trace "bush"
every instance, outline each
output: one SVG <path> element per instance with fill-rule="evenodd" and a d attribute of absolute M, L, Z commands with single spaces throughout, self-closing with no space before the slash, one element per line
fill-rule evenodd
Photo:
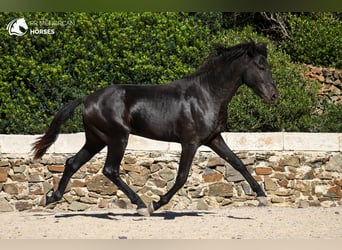
<path fill-rule="evenodd" d="M 1 31 L 3 35 L 0 45 L 0 87 L 1 91 L 0 96 L 1 107 L 0 112 L 0 133 L 41 133 L 61 106 L 68 101 L 90 93 L 106 85 L 113 83 L 164 83 L 181 77 L 193 71 L 200 63 L 206 51 L 205 49 L 210 38 L 210 30 L 197 18 L 192 18 L 189 14 L 183 13 L 14 13 L 0 14 Z M 5 28 L 10 21 L 19 16 L 25 17 L 27 22 L 34 20 L 75 21 L 77 25 L 59 26 L 54 27 L 57 32 L 53 35 L 31 35 L 27 34 L 21 37 L 9 36 Z M 73 132 L 82 130 L 81 120 L 77 118 L 76 122 L 69 122 L 64 128 L 63 132 Z"/>
<path fill-rule="evenodd" d="M 162 84 L 182 77 L 194 71 L 203 61 L 208 54 L 212 43 L 222 43 L 226 46 L 230 46 L 253 39 L 259 42 L 267 42 L 269 51 L 269 60 L 281 97 L 275 106 L 266 105 L 246 87 L 239 89 L 238 94 L 229 105 L 229 114 L 228 125 L 229 131 L 341 131 L 341 127 L 329 124 L 338 121 L 339 109 L 331 108 L 324 117 L 318 117 L 314 112 L 317 102 L 317 84 L 303 77 L 304 67 L 291 63 L 291 58 L 268 39 L 254 32 L 250 26 L 237 30 L 224 30 L 225 15 L 214 13 L 189 14 L 185 13 L 14 13 L 2 13 L 0 17 L 0 31 L 4 34 L 0 43 L 0 133 L 24 133 L 29 134 L 42 133 L 61 106 L 70 100 L 83 96 L 111 83 L 142 83 Z M 5 28 L 8 22 L 21 15 L 27 20 L 75 20 L 77 25 L 56 26 L 56 35 L 27 35 L 20 37 L 9 36 Z M 63 132 L 75 132 L 83 130 L 79 108 L 74 121 L 69 121 L 63 128 Z"/>
<path fill-rule="evenodd" d="M 326 110 L 322 115 L 318 116 L 317 123 L 314 124 L 316 131 L 325 132 L 342 132 L 342 122 L 341 124 L 342 116 L 342 105 L 340 104 L 334 104 L 326 102 L 324 105 L 326 109 Z"/>
<path fill-rule="evenodd" d="M 336 18 L 335 18 L 329 13 L 316 13 L 314 14 L 310 14 L 290 15 L 288 20 L 289 26 L 289 37 L 291 38 L 283 40 L 283 45 L 288 54 L 290 54 L 294 61 L 310 64 L 331 67 L 342 67 L 342 22 Z"/>

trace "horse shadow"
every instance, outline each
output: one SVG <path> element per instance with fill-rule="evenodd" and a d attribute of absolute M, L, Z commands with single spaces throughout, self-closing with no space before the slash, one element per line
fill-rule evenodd
<path fill-rule="evenodd" d="M 132 217 L 134 221 L 144 220 L 148 217 L 143 217 L 139 215 L 136 213 L 115 213 L 111 212 L 103 213 L 96 213 L 98 212 L 92 213 L 86 213 L 80 212 L 82 213 L 73 213 L 57 214 L 53 216 L 56 218 L 70 218 L 79 216 L 84 217 L 88 217 L 101 219 L 114 220 L 120 220 L 120 217 Z M 161 212 L 157 212 L 153 213 L 150 217 L 157 217 L 161 218 L 165 220 L 173 220 L 182 217 L 199 217 L 210 214 L 214 214 L 215 213 L 205 211 L 197 212 L 190 211 L 188 212 L 182 212 L 163 211 Z"/>

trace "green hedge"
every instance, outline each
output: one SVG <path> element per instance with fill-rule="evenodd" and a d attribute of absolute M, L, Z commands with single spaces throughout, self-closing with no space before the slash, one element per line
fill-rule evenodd
<path fill-rule="evenodd" d="M 200 63 L 206 53 L 205 49 L 211 37 L 210 31 L 206 25 L 202 25 L 200 19 L 192 18 L 187 13 L 19 13 L 0 14 L 0 19 L 2 39 L 0 45 L 0 99 L 1 103 L 0 118 L 0 133 L 41 133 L 61 105 L 69 100 L 82 96 L 111 83 L 164 83 L 181 77 L 193 71 Z M 75 21 L 75 25 L 63 26 L 56 26 L 55 35 L 31 35 L 27 34 L 21 37 L 9 36 L 5 29 L 7 23 L 19 16 L 24 16 L 27 22 L 34 20 Z M 68 123 L 64 131 L 77 131 L 83 129 L 79 118 L 74 122 Z"/>
<path fill-rule="evenodd" d="M 232 45 L 252 39 L 268 43 L 269 53 L 269 61 L 282 98 L 275 106 L 264 105 L 249 89 L 243 87 L 229 106 L 228 131 L 235 131 L 341 131 L 340 127 L 330 123 L 337 120 L 339 112 L 334 109 L 322 118 L 313 113 L 317 104 L 317 84 L 303 78 L 303 66 L 291 63 L 291 58 L 268 39 L 256 34 L 250 26 L 239 30 L 225 30 L 214 21 L 223 19 L 221 15 L 212 13 L 99 13 L 3 13 L 0 16 L 0 30 L 2 37 L 0 44 L 0 133 L 17 133 L 34 134 L 43 132 L 59 108 L 68 101 L 90 93 L 111 83 L 141 83 L 162 84 L 182 77 L 194 71 L 203 61 L 213 43 L 222 43 Z M 25 35 L 21 37 L 8 36 L 6 29 L 7 23 L 18 16 L 25 17 L 26 21 L 34 20 L 75 21 L 75 25 L 55 26 L 55 35 Z M 83 130 L 79 109 L 75 119 L 66 123 L 62 132 L 75 132 Z"/>
<path fill-rule="evenodd" d="M 302 62 L 308 64 L 331 67 L 342 67 L 342 22 L 336 18 L 333 17 L 331 13 L 313 13 L 309 14 L 305 14 L 289 15 L 288 19 L 289 27 L 289 38 L 284 40 L 282 45 L 295 61 Z"/>

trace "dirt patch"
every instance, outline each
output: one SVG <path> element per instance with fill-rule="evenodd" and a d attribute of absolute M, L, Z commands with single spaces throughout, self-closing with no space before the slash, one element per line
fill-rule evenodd
<path fill-rule="evenodd" d="M 21 212 L 9 212 L 0 214 L 1 225 L 0 230 L 0 239 L 337 239 L 342 238 L 342 207 L 326 208 L 311 207 L 307 208 L 249 207 L 217 209 L 202 211 L 179 210 L 169 211 L 158 211 L 149 217 L 143 217 L 137 216 L 135 210 L 116 209 L 81 212 L 61 212 L 57 213 L 45 210 L 37 210 Z"/>

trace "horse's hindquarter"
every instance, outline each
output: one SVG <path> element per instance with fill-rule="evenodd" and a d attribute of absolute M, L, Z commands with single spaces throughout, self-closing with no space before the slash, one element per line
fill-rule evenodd
<path fill-rule="evenodd" d="M 124 102 L 125 98 L 125 91 L 118 85 L 112 85 L 101 89 L 86 97 L 84 101 L 83 119 L 86 132 L 90 130 L 94 133 L 101 134 L 109 136 L 112 134 L 116 134 L 122 132 L 129 132 L 129 128 L 125 120 L 125 114 L 127 113 L 127 109 Z"/>

